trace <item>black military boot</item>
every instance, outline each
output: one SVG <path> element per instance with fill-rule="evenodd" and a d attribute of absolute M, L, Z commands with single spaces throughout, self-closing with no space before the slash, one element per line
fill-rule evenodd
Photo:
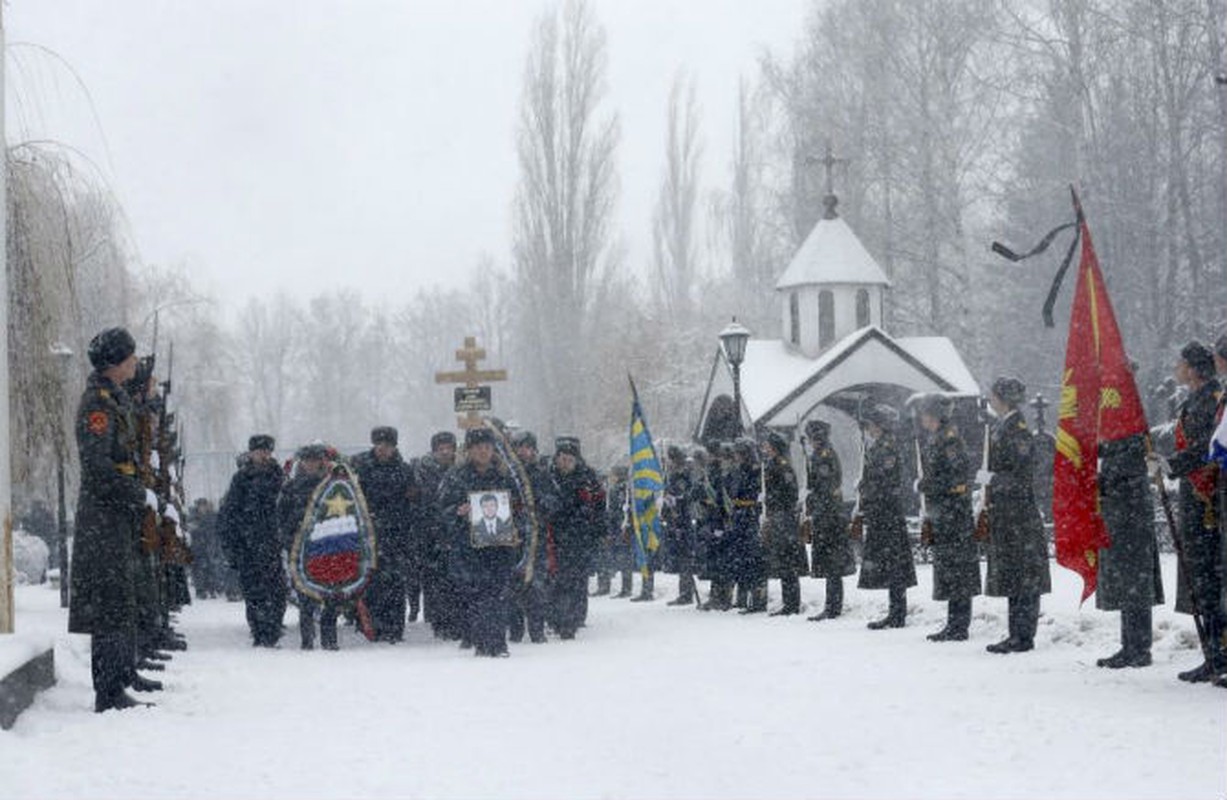
<path fill-rule="evenodd" d="M 650 572 L 643 580 L 640 594 L 631 598 L 631 602 L 645 602 L 654 600 L 654 572 Z"/>
<path fill-rule="evenodd" d="M 766 580 L 754 586 L 748 593 L 749 597 L 747 606 L 739 612 L 743 614 L 766 613 L 768 605 L 768 593 Z"/>
<path fill-rule="evenodd" d="M 592 596 L 608 596 L 611 592 L 612 574 L 603 571 L 598 573 L 597 578 L 597 588 L 592 594 Z"/>
<path fill-rule="evenodd" d="M 612 597 L 616 598 L 629 598 L 632 594 L 632 578 L 629 570 L 621 570 L 620 582 L 620 592 Z"/>
<path fill-rule="evenodd" d="M 135 691 L 145 692 L 163 691 L 163 684 L 159 681 L 145 678 L 141 676 L 134 671 L 130 676 L 128 682 L 128 686 Z"/>
<path fill-rule="evenodd" d="M 679 596 L 673 600 L 668 601 L 667 605 L 674 606 L 688 605 L 695 602 L 695 580 L 693 574 L 684 572 L 679 575 Z"/>
<path fill-rule="evenodd" d="M 728 611 L 731 607 L 729 596 L 730 592 L 730 588 L 727 583 L 719 580 L 713 580 L 711 584 L 708 600 L 700 605 L 700 609 L 707 611 Z"/>
<path fill-rule="evenodd" d="M 897 587 L 889 589 L 889 607 L 887 616 L 880 620 L 869 623 L 867 627 L 873 630 L 877 630 L 889 628 L 901 628 L 905 626 L 907 610 L 906 605 L 906 588 Z"/>
<path fill-rule="evenodd" d="M 770 616 L 781 616 L 794 615 L 800 613 L 800 585 L 799 578 L 793 577 L 781 579 L 781 590 L 783 602 L 783 607 L 770 614 Z"/>
<path fill-rule="evenodd" d="M 136 665 L 136 669 L 151 671 L 165 671 L 165 666 L 163 663 L 152 661 L 146 658 L 141 658 Z"/>
<path fill-rule="evenodd" d="M 825 609 L 820 613 L 806 618 L 810 621 L 819 621 L 837 618 L 842 614 L 843 596 L 843 584 L 841 576 L 833 576 L 826 579 Z"/>
<path fill-rule="evenodd" d="M 136 700 L 125 692 L 126 679 L 132 672 L 131 642 L 125 634 L 98 634 L 91 637 L 91 669 L 93 686 L 95 691 L 95 712 L 99 713 L 113 709 L 122 709 L 152 705 Z"/>

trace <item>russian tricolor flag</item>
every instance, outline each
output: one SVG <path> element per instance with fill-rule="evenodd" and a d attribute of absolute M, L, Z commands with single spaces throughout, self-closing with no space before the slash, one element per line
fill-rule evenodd
<path fill-rule="evenodd" d="M 1227 470 L 1227 413 L 1225 413 L 1219 425 L 1210 442 L 1208 460 L 1217 463 L 1221 469 Z"/>
<path fill-rule="evenodd" d="M 356 517 L 348 515 L 341 517 L 333 517 L 317 521 L 313 527 L 306 543 L 305 552 L 305 571 L 312 580 L 321 584 L 339 585 L 354 581 L 359 575 L 361 552 L 360 534 Z"/>

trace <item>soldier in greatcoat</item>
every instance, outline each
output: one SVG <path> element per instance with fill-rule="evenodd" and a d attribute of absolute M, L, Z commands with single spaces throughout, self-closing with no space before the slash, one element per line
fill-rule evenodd
<path fill-rule="evenodd" d="M 300 447 L 295 455 L 296 462 L 292 475 L 283 486 L 276 502 L 276 514 L 280 547 L 289 553 L 306 517 L 313 494 L 328 475 L 330 451 L 326 445 L 317 442 Z M 297 591 L 301 650 L 315 649 L 317 615 L 321 647 L 326 650 L 339 650 L 337 620 L 341 609 L 339 603 L 329 598 L 319 602 Z"/>
<path fill-rule="evenodd" d="M 430 623 L 434 637 L 446 640 L 462 639 L 465 621 L 447 566 L 447 548 L 446 533 L 437 503 L 437 493 L 445 473 L 455 465 L 457 446 L 455 435 L 449 431 L 439 431 L 431 436 L 430 451 L 413 462 L 414 480 L 412 503 L 415 510 L 414 535 L 421 558 L 421 600 L 424 620 Z M 411 617 L 414 604 L 412 595 L 410 599 Z"/>
<path fill-rule="evenodd" d="M 695 603 L 695 575 L 696 531 L 691 501 L 693 497 L 692 479 L 685 452 L 674 444 L 667 449 L 667 467 L 662 518 L 665 531 L 671 542 L 675 565 L 678 575 L 678 596 L 666 604 L 673 606 Z"/>
<path fill-rule="evenodd" d="M 378 426 L 371 431 L 371 449 L 354 457 L 353 465 L 365 498 L 378 544 L 378 567 L 365 592 L 365 601 L 369 610 L 376 640 L 392 643 L 403 641 L 410 574 L 414 571 L 413 510 L 411 503 L 413 472 L 398 450 L 398 431 L 391 426 Z"/>
<path fill-rule="evenodd" d="M 1216 513 L 1219 525 L 1220 540 L 1227 542 L 1227 459 L 1219 460 L 1219 472 L 1217 480 L 1217 500 Z M 1220 386 L 1227 380 L 1227 332 L 1216 340 L 1213 354 L 1216 370 L 1220 378 Z M 1227 386 L 1221 393 L 1216 410 L 1216 424 L 1221 427 L 1227 415 Z M 1216 686 L 1227 688 L 1227 675 L 1220 675 L 1214 682 Z M 1223 558 L 1227 561 L 1227 550 Z M 1227 571 L 1227 562 L 1223 568 Z M 1223 602 L 1227 602 L 1226 596 Z"/>
<path fill-rule="evenodd" d="M 1145 667 L 1152 663 L 1152 607 L 1164 603 L 1153 503 L 1147 478 L 1146 439 L 1141 434 L 1099 444 L 1098 454 L 1100 466 L 1098 477 L 1101 512 L 1111 545 L 1099 551 L 1097 583 L 1095 597 L 1097 609 L 1120 611 L 1121 648 L 1113 655 L 1097 659 L 1097 666 L 1108 668 Z"/>
<path fill-rule="evenodd" d="M 537 438 L 531 431 L 523 430 L 515 433 L 511 438 L 512 447 L 523 468 L 531 489 L 538 527 L 538 541 L 533 557 L 532 580 L 525 580 L 531 542 L 527 533 L 519 550 L 518 569 L 512 583 L 509 607 L 508 635 L 512 642 L 522 642 L 526 627 L 531 643 L 544 643 L 548 572 L 547 531 L 556 506 L 555 488 L 546 468 L 539 460 Z M 526 509 L 517 507 L 517 516 Z"/>
<path fill-rule="evenodd" d="M 509 655 L 506 639 L 506 611 L 511 583 L 518 556 L 517 543 L 506 546 L 480 546 L 472 537 L 470 518 L 472 495 L 506 491 L 512 504 L 523 501 L 515 497 L 514 483 L 507 465 L 496 459 L 494 432 L 482 427 L 466 430 L 464 459 L 446 474 L 438 492 L 438 501 L 449 546 L 449 570 L 468 616 L 466 632 L 478 656 L 503 657 Z"/>
<path fill-rule="evenodd" d="M 817 621 L 839 617 L 843 608 L 843 577 L 855 574 L 856 567 L 851 538 L 848 534 L 849 521 L 844 507 L 842 491 L 842 472 L 840 460 L 829 439 L 830 424 L 821 420 L 810 420 L 805 427 L 810 446 L 807 462 L 807 490 L 805 508 L 810 525 L 812 576 L 826 580 L 824 611 L 807 619 Z"/>
<path fill-rule="evenodd" d="M 286 608 L 287 585 L 281 557 L 282 546 L 277 527 L 277 499 L 285 476 L 273 455 L 275 441 L 271 435 L 257 434 L 249 438 L 248 452 L 238 458 L 238 468 L 222 501 L 219 512 L 219 529 L 227 552 L 235 562 L 246 607 L 246 617 L 255 647 L 275 647 L 280 639 L 283 619 Z"/>
<path fill-rule="evenodd" d="M 1039 614 L 1040 596 L 1052 591 L 1046 536 L 1034 493 L 1033 464 L 1033 437 L 1019 408 L 1025 399 L 1025 386 L 1016 378 L 1000 377 L 991 386 L 989 401 L 998 417 L 990 436 L 988 470 L 991 474 L 987 502 L 988 527 L 986 595 L 1008 598 L 1008 635 L 1004 640 L 987 646 L 987 651 L 1003 654 L 1033 650 Z"/>
<path fill-rule="evenodd" d="M 733 509 L 731 499 L 727 493 L 725 476 L 735 467 L 732 444 L 728 442 L 720 442 L 715 444 L 708 464 L 705 483 L 708 496 L 704 535 L 706 545 L 704 563 L 705 575 L 710 581 L 709 599 L 700 606 L 704 610 L 728 611 L 732 606 L 734 581 L 732 537 L 729 533 Z"/>
<path fill-rule="evenodd" d="M 903 505 L 903 463 L 896 431 L 899 419 L 897 410 L 883 404 L 876 404 L 866 410 L 862 422 L 868 442 L 864 457 L 864 471 L 858 486 L 858 505 L 852 529 L 862 528 L 864 539 L 858 585 L 860 589 L 887 589 L 889 594 L 888 613 L 884 618 L 868 623 L 870 629 L 898 628 L 905 626 L 907 610 L 906 589 L 917 584 L 914 564 Z"/>
<path fill-rule="evenodd" d="M 767 568 L 760 528 L 762 473 L 757 458 L 755 441 L 744 436 L 733 443 L 733 463 L 724 476 L 724 490 L 729 509 L 728 524 L 730 571 L 740 597 L 745 604 L 740 613 L 761 613 L 767 610 L 766 582 Z"/>
<path fill-rule="evenodd" d="M 1227 671 L 1227 653 L 1223 637 L 1227 630 L 1227 615 L 1223 603 L 1224 577 L 1224 543 L 1218 527 L 1215 493 L 1219 470 L 1216 464 L 1206 462 L 1210 444 L 1216 427 L 1216 412 L 1223 390 L 1216 378 L 1212 352 L 1199 342 L 1191 342 L 1182 349 L 1176 368 L 1176 377 L 1190 392 L 1180 407 L 1175 435 L 1177 451 L 1169 461 L 1170 475 L 1179 478 L 1179 531 L 1183 552 L 1178 568 L 1176 611 L 1189 614 L 1199 613 L 1202 618 L 1204 663 L 1179 674 L 1181 681 L 1208 682 Z"/>
<path fill-rule="evenodd" d="M 562 435 L 556 439 L 554 458 L 549 469 L 556 488 L 557 505 L 552 527 L 557 567 L 550 594 L 551 618 L 560 638 L 572 639 L 583 622 L 586 612 L 588 578 L 598 541 L 605 533 L 606 498 L 603 483 L 583 459 L 578 438 Z"/>
<path fill-rule="evenodd" d="M 71 571 L 71 594 L 68 628 L 70 632 L 91 634 L 91 667 L 96 712 L 144 705 L 126 693 L 125 688 L 135 677 L 137 608 L 135 565 L 140 546 L 140 520 L 147 508 L 157 509 L 157 501 L 137 477 L 132 401 L 122 386 L 136 374 L 135 340 L 124 328 L 110 328 L 100 333 L 90 341 L 88 354 L 93 367 L 76 413 L 75 432 L 79 450 L 81 473 Z"/>
<path fill-rule="evenodd" d="M 924 495 L 928 527 L 932 530 L 933 570 L 933 599 L 948 602 L 947 624 L 940 630 L 927 636 L 930 641 L 962 641 L 968 638 L 973 597 L 982 591 L 978 548 L 974 536 L 970 483 L 974 473 L 966 445 L 950 417 L 951 410 L 948 399 L 938 394 L 929 394 L 922 398 L 918 406 L 919 425 L 927 435 L 921 451 L 922 476 L 916 488 Z"/>
<path fill-rule="evenodd" d="M 787 457 L 788 445 L 784 437 L 775 432 L 769 432 L 762 443 L 765 522 L 763 532 L 764 551 L 767 577 L 780 579 L 783 605 L 771 616 L 785 616 L 799 613 L 801 600 L 800 576 L 808 572 L 809 566 L 804 545 L 800 537 L 798 510 L 799 491 L 795 473 Z"/>

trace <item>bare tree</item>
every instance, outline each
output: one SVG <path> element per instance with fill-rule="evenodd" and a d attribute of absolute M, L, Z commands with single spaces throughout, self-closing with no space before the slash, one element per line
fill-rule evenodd
<path fill-rule="evenodd" d="M 544 14 L 533 33 L 525 75 L 517 143 L 520 177 L 514 208 L 513 260 L 519 291 L 525 300 L 521 328 L 527 339 L 525 366 L 532 374 L 526 377 L 539 388 L 551 427 L 573 429 L 586 396 L 585 385 L 591 362 L 583 357 L 593 338 L 587 320 L 611 256 L 610 227 L 616 194 L 614 159 L 618 137 L 617 116 L 599 112 L 605 92 L 606 49 L 604 33 L 585 0 L 568 0 L 561 9 Z"/>
<path fill-rule="evenodd" d="M 677 325 L 684 327 L 691 321 L 692 299 L 697 289 L 696 280 L 699 270 L 695 231 L 699 172 L 703 147 L 699 134 L 700 124 L 694 82 L 679 71 L 675 77 L 669 94 L 665 169 L 653 219 L 653 262 L 665 309 Z"/>

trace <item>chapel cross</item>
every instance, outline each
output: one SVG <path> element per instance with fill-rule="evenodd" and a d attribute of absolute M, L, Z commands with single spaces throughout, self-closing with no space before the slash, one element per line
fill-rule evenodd
<path fill-rule="evenodd" d="M 824 219 L 834 219 L 837 215 L 835 209 L 837 201 L 833 188 L 833 169 L 838 164 L 847 164 L 850 159 L 842 158 L 836 158 L 833 154 L 833 150 L 829 137 L 826 141 L 826 151 L 824 156 L 820 158 L 812 156 L 807 156 L 805 162 L 807 166 L 819 164 L 825 168 L 826 176 L 826 193 L 824 199 L 825 208 Z"/>
<path fill-rule="evenodd" d="M 469 404 L 474 402 L 480 390 L 485 389 L 485 409 L 489 410 L 489 387 L 480 386 L 481 381 L 494 382 L 507 380 L 507 371 L 502 369 L 484 370 L 477 369 L 477 362 L 486 358 L 486 350 L 477 346 L 475 337 L 470 336 L 465 338 L 463 347 L 455 352 L 455 359 L 465 364 L 465 369 L 461 371 L 444 371 L 435 373 L 435 382 L 439 384 L 449 383 L 462 384 L 468 392 L 457 388 L 457 405 L 461 403 L 460 395 L 465 394 Z M 477 408 L 466 404 L 466 413 L 458 418 L 458 424 L 463 430 L 482 426 L 482 420 Z"/>

